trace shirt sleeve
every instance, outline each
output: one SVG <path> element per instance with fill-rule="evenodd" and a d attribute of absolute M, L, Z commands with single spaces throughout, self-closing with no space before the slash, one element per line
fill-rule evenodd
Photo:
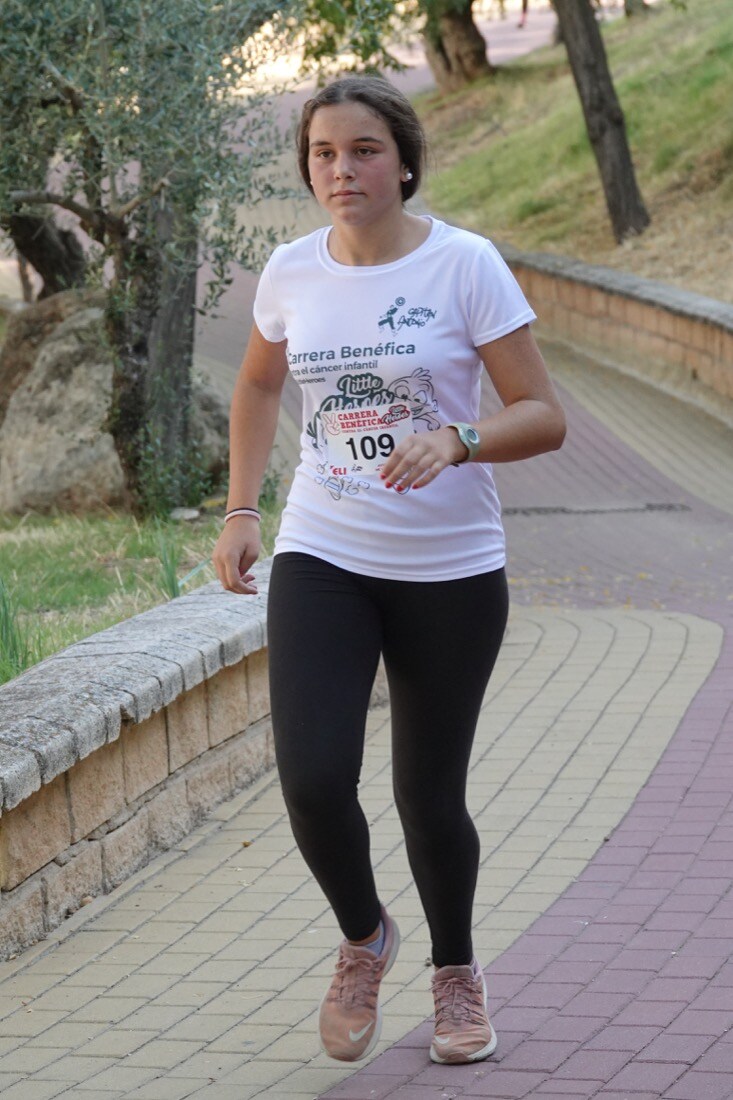
<path fill-rule="evenodd" d="M 276 251 L 269 259 L 260 277 L 253 308 L 253 316 L 258 328 L 265 339 L 274 343 L 280 342 L 286 338 L 285 325 L 275 289 L 273 284 L 272 271 Z"/>
<path fill-rule="evenodd" d="M 483 240 L 473 265 L 467 300 L 467 308 L 471 338 L 476 347 L 497 339 L 536 319 L 536 315 L 530 306 L 514 276 L 496 248 L 489 240 Z"/>

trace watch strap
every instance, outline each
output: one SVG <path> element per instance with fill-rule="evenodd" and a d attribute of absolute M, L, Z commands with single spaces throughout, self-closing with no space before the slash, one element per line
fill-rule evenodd
<path fill-rule="evenodd" d="M 468 451 L 466 458 L 452 465 L 459 465 L 466 461 L 473 460 L 478 453 L 480 446 L 480 442 L 476 429 L 470 424 L 463 422 L 452 422 L 445 426 L 455 429 L 461 441 Z"/>

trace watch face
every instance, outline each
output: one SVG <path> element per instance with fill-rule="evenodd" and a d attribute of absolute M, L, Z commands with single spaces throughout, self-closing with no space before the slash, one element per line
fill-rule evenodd
<path fill-rule="evenodd" d="M 469 442 L 474 445 L 480 443 L 480 438 L 478 432 L 472 427 L 468 427 L 466 431 L 466 436 Z"/>

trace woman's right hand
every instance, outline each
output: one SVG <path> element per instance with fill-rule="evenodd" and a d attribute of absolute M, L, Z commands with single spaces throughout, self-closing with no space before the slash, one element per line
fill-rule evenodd
<path fill-rule="evenodd" d="M 226 522 L 213 551 L 212 558 L 218 577 L 225 589 L 240 594 L 257 594 L 257 589 L 253 574 L 248 571 L 260 554 L 261 547 L 260 524 L 256 518 L 247 516 L 236 516 Z"/>

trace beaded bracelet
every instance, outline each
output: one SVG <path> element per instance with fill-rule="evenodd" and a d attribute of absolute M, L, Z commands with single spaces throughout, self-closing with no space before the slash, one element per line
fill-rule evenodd
<path fill-rule="evenodd" d="M 225 514 L 225 522 L 234 517 L 239 515 L 250 516 L 261 522 L 261 516 L 258 510 L 251 508 L 237 508 L 232 510 L 231 510 Z"/>

